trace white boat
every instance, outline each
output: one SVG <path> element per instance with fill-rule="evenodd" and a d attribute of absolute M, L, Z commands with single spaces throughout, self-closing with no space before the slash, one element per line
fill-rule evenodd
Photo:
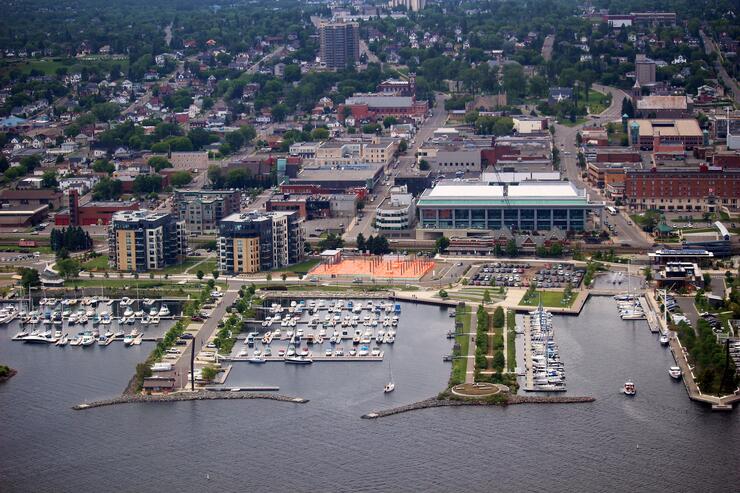
<path fill-rule="evenodd" d="M 314 363 L 312 359 L 305 356 L 298 355 L 294 356 L 286 356 L 283 361 L 288 364 L 292 364 L 305 365 Z"/>
<path fill-rule="evenodd" d="M 160 319 L 158 315 L 157 316 L 151 317 L 150 318 L 150 325 L 157 325 L 160 323 Z"/>
<path fill-rule="evenodd" d="M 69 342 L 69 339 L 67 335 L 64 335 L 63 337 L 59 339 L 56 343 L 56 345 L 62 347 L 66 346 Z"/>
<path fill-rule="evenodd" d="M 133 310 L 129 305 L 124 312 L 123 317 L 124 317 L 128 318 L 133 316 L 134 315 L 134 311 Z"/>
<path fill-rule="evenodd" d="M 120 302 L 120 305 L 125 306 L 127 306 L 133 303 L 133 302 L 134 301 L 127 297 L 123 297 Z"/>
<path fill-rule="evenodd" d="M 152 307 L 149 311 L 149 315 L 151 316 L 155 316 L 158 315 L 159 311 L 156 307 Z"/>
<path fill-rule="evenodd" d="M 636 394 L 636 388 L 634 383 L 630 381 L 624 383 L 623 390 L 624 395 L 633 396 Z"/>
<path fill-rule="evenodd" d="M 85 347 L 93 345 L 96 341 L 91 332 L 85 332 L 82 337 L 80 343 L 83 347 Z"/>
<path fill-rule="evenodd" d="M 109 313 L 107 312 L 103 312 L 101 315 L 100 319 L 100 323 L 104 325 L 109 325 L 111 322 L 111 317 Z"/>
<path fill-rule="evenodd" d="M 165 317 L 170 315 L 170 311 L 168 307 L 167 306 L 163 304 L 160 308 L 158 314 L 161 317 Z"/>
<path fill-rule="evenodd" d="M 15 341 L 23 340 L 25 337 L 29 335 L 30 334 L 26 331 L 20 331 L 14 336 L 13 336 L 12 340 Z"/>
<path fill-rule="evenodd" d="M 263 357 L 253 357 L 247 359 L 248 362 L 254 364 L 261 364 L 266 363 L 266 359 Z"/>
<path fill-rule="evenodd" d="M 682 374 L 682 370 L 677 366 L 673 366 L 669 368 L 668 372 L 671 377 L 677 380 L 681 378 Z"/>
<path fill-rule="evenodd" d="M 144 311 L 140 310 L 138 310 L 134 313 L 134 317 L 137 318 L 142 318 L 144 315 Z"/>
<path fill-rule="evenodd" d="M 390 364 L 390 360 L 389 363 L 389 382 L 385 385 L 384 389 L 384 393 L 388 393 L 393 392 L 395 388 L 395 384 L 393 380 L 392 371 Z"/>
<path fill-rule="evenodd" d="M 144 325 L 149 325 L 151 321 L 150 317 L 148 315 L 144 315 L 141 322 Z"/>
<path fill-rule="evenodd" d="M 669 343 L 669 337 L 666 335 L 664 334 L 660 336 L 659 341 L 661 345 L 668 345 Z"/>
<path fill-rule="evenodd" d="M 139 334 L 137 330 L 133 329 L 131 332 L 124 337 L 123 341 L 126 346 L 130 346 L 132 345 Z"/>

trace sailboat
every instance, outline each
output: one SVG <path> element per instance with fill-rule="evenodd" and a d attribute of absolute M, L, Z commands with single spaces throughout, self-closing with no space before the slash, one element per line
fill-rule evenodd
<path fill-rule="evenodd" d="M 393 392 L 395 388 L 395 384 L 393 380 L 392 371 L 390 364 L 390 360 L 389 363 L 389 382 L 385 385 L 384 389 L 384 393 L 388 393 Z"/>

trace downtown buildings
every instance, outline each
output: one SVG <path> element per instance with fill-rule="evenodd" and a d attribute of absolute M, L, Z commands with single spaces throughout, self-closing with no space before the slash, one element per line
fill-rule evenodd
<path fill-rule="evenodd" d="M 353 65 L 359 61 L 360 56 L 359 47 L 359 24 L 352 22 L 324 22 L 319 26 L 320 50 L 320 57 L 321 63 L 329 69 L 336 70 L 342 70 Z"/>
<path fill-rule="evenodd" d="M 179 221 L 183 221 L 189 234 L 193 235 L 204 234 L 217 234 L 220 221 L 231 214 L 240 210 L 241 192 L 237 190 L 175 190 L 173 198 L 173 209 L 178 216 Z"/>
<path fill-rule="evenodd" d="M 254 273 L 284 267 L 298 262 L 303 258 L 304 248 L 304 235 L 301 216 L 297 211 L 285 212 L 260 212 L 255 211 L 247 213 L 235 213 L 223 219 L 220 223 L 218 243 L 218 270 L 225 274 L 233 275 Z"/>
<path fill-rule="evenodd" d="M 151 270 L 158 270 L 176 264 L 186 252 L 186 235 L 183 221 L 177 221 L 173 214 L 156 212 L 145 210 L 120 211 L 113 214 L 108 232 L 109 246 L 109 262 L 111 266 L 120 271 L 143 272 Z"/>

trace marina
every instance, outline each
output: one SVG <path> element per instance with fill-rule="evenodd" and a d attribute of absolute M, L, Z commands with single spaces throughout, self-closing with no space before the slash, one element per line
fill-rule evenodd
<path fill-rule="evenodd" d="M 95 477 L 96 488 L 113 490 L 138 473 L 154 478 L 151 487 L 189 492 L 218 487 L 228 490 L 233 478 L 241 475 L 244 454 L 262 474 L 244 476 L 245 487 L 255 491 L 273 490 L 276 484 L 299 491 L 329 491 L 347 475 L 341 468 L 326 467 L 321 475 L 287 475 L 277 464 L 295 459 L 297 447 L 326 452 L 305 455 L 305 467 L 316 468 L 351 460 L 356 474 L 371 476 L 380 468 L 389 471 L 373 483 L 379 490 L 437 490 L 454 488 L 477 492 L 483 482 L 494 480 L 489 468 L 481 468 L 472 449 L 484 450 L 506 459 L 506 467 L 494 477 L 501 489 L 520 492 L 541 488 L 541 477 L 535 477 L 525 465 L 534 461 L 550 471 L 564 470 L 583 457 L 584 446 L 599 458 L 588 465 L 592 489 L 613 490 L 613 476 L 608 472 L 626 464 L 636 471 L 622 479 L 622 489 L 719 490 L 738 476 L 727 472 L 727 459 L 736 460 L 737 414 L 709 414 L 704 407 L 689 404 L 683 385 L 666 373 L 675 363 L 671 353 L 661 348 L 643 321 L 623 322 L 615 311 L 612 298 L 591 296 L 580 317 L 553 315 L 557 343 L 568 367 L 568 396 L 594 396 L 594 401 L 576 405 L 520 405 L 508 408 L 442 407 L 394 415 L 377 422 L 358 419 L 370 411 L 398 408 L 435 396 L 448 380 L 450 367 L 439 356 L 450 352 L 451 342 L 444 336 L 453 326 L 447 310 L 428 305 L 402 303 L 399 337 L 394 345 L 382 345 L 385 361 L 391 361 L 396 389 L 389 394 L 382 391 L 390 376 L 387 364 L 343 364 L 341 370 L 330 364 L 299 366 L 236 364 L 217 394 L 235 399 L 116 405 L 80 412 L 70 409 L 75 405 L 113 399 L 125 387 L 136 364 L 145 360 L 151 348 L 146 345 L 127 347 L 117 343 L 101 348 L 87 348 L 86 357 L 70 357 L 70 351 L 9 342 L 17 327 L 0 328 L 0 357 L 19 373 L 0 389 L 6 415 L 0 426 L 0 436 L 15 438 L 1 441 L 3 483 L 8 491 L 86 491 L 91 483 L 77 472 L 80 462 L 96 463 L 112 472 L 109 477 Z M 279 387 L 280 394 L 305 398 L 311 402 L 296 408 L 264 399 L 240 400 L 246 392 L 264 387 Z M 555 492 L 582 489 L 584 472 L 575 468 L 571 474 L 552 474 L 548 484 Z M 192 444 L 196 441 L 204 446 L 227 447 L 232 452 L 182 470 L 177 465 L 193 463 Z M 532 447 L 532 422 L 557 423 L 557 441 L 542 447 Z M 29 476 L 23 465 L 38 460 L 54 460 L 56 466 Z M 637 383 L 640 392 L 628 399 L 618 392 L 629 377 Z M 363 436 L 363 447 L 341 447 L 339 437 Z M 397 468 L 397 464 L 409 456 L 418 457 L 418 468 Z M 698 465 L 692 447 L 707 447 L 706 461 Z M 98 451 L 101 438 L 118 453 L 109 456 Z M 253 454 L 254 443 L 243 436 L 260 437 L 261 454 Z M 665 473 L 659 477 L 638 464 L 647 462 Z M 193 420 L 208 419 L 209 426 L 192 427 Z M 438 470 L 447 471 L 443 478 L 429 479 Z M 32 441 L 41 432 L 45 437 L 44 444 Z M 299 419 L 301 430 L 285 425 Z M 524 327 L 522 314 L 517 316 L 517 326 Z M 499 420 L 502 426 L 491 426 L 491 419 Z M 143 421 L 158 432 L 138 425 Z M 138 453 L 144 445 L 151 454 Z M 441 458 L 439 448 L 450 451 Z M 670 414 L 672 419 L 654 419 Z"/>
<path fill-rule="evenodd" d="M 255 330 L 247 334 L 228 356 L 219 356 L 219 360 L 232 361 L 241 361 L 257 364 L 269 362 L 283 362 L 287 364 L 308 365 L 314 362 L 327 362 L 383 361 L 385 352 L 383 347 L 390 347 L 395 343 L 401 314 L 401 305 L 385 299 L 353 299 L 337 298 L 329 299 L 317 298 L 295 299 L 281 298 L 280 302 L 269 301 L 261 308 L 263 320 L 253 323 Z"/>
<path fill-rule="evenodd" d="M 564 364 L 560 360 L 558 347 L 554 341 L 554 332 L 552 315 L 541 306 L 524 317 L 524 337 L 525 381 L 524 390 L 531 392 L 566 392 Z"/>

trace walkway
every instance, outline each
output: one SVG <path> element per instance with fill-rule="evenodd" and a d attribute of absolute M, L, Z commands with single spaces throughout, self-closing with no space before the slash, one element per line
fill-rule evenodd
<path fill-rule="evenodd" d="M 476 344 L 474 343 L 475 339 L 471 339 L 468 348 L 467 362 L 465 383 L 474 383 L 475 371 L 475 358 Z M 477 335 L 477 305 L 465 305 L 471 307 L 471 314 L 470 330 Z"/>

